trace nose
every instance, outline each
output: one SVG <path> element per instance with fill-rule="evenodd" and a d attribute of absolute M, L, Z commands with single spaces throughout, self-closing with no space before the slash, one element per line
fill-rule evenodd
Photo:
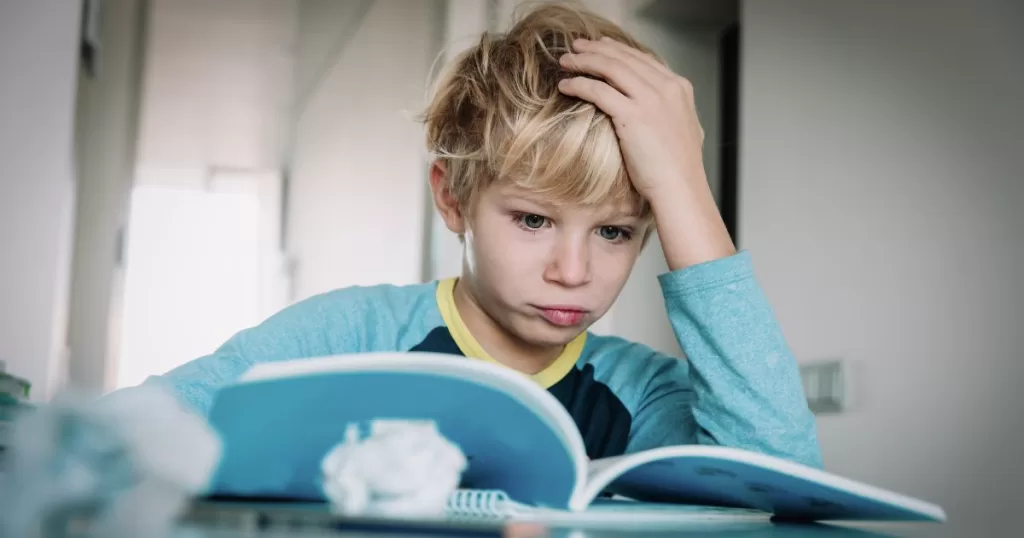
<path fill-rule="evenodd" d="M 551 254 L 545 269 L 544 277 L 546 281 L 568 287 L 578 287 L 589 283 L 592 277 L 591 268 L 591 259 L 588 242 L 581 238 L 566 238 L 561 239 L 554 244 Z"/>

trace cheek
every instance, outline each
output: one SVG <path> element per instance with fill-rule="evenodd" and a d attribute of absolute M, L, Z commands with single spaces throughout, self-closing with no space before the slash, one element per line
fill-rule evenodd
<path fill-rule="evenodd" d="M 598 243 L 592 250 L 592 262 L 594 281 L 606 296 L 606 301 L 610 304 L 621 290 L 629 276 L 639 254 L 639 244 L 613 245 Z"/>
<path fill-rule="evenodd" d="M 549 248 L 545 243 L 545 234 L 531 234 L 520 229 L 512 222 L 497 216 L 475 222 L 470 255 L 476 277 L 493 287 L 500 280 L 502 284 L 498 289 L 509 290 L 510 294 L 518 293 L 519 289 L 528 286 L 541 275 Z"/>

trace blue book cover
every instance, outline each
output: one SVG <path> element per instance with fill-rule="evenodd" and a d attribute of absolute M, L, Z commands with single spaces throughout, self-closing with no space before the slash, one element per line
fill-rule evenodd
<path fill-rule="evenodd" d="M 579 513 L 608 508 L 594 501 L 603 493 L 660 505 L 723 507 L 754 510 L 780 517 L 811 520 L 946 521 L 941 506 L 771 456 L 728 447 L 697 445 L 670 446 L 621 456 L 589 461 L 581 438 L 569 414 L 553 396 L 526 377 L 507 368 L 449 355 L 425 353 L 373 353 L 259 364 L 250 370 L 239 382 L 217 393 L 209 420 L 222 439 L 224 454 L 210 486 L 212 496 L 324 501 L 319 479 L 321 459 L 343 439 L 350 423 L 367 427 L 375 420 L 433 420 L 440 433 L 459 447 L 469 461 L 460 488 L 500 492 L 516 513 L 525 514 L 531 510 Z"/>

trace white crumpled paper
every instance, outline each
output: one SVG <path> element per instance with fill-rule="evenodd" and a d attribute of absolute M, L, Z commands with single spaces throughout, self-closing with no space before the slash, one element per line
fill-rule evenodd
<path fill-rule="evenodd" d="M 343 515 L 406 516 L 438 516 L 443 514 L 449 497 L 457 488 L 467 464 L 466 458 L 458 447 L 440 434 L 433 421 L 378 420 L 371 423 L 370 435 L 361 440 L 358 425 L 348 425 L 345 441 L 333 448 L 324 458 L 321 467 L 324 493 L 330 502 L 334 511 Z"/>
<path fill-rule="evenodd" d="M 0 536 L 35 536 L 45 528 L 58 529 L 72 520 L 89 520 L 87 536 L 114 538 L 167 536 L 191 496 L 203 490 L 221 456 L 221 442 L 203 418 L 183 410 L 173 396 L 155 385 L 120 390 L 96 401 L 65 396 L 21 415 L 15 422 L 0 481 Z"/>

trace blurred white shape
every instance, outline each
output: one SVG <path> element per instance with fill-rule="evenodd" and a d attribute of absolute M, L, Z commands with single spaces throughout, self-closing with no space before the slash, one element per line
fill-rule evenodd
<path fill-rule="evenodd" d="M 0 536 L 31 536 L 38 532 L 63 534 L 72 521 L 86 522 L 87 536 L 114 538 L 167 535 L 192 496 L 205 490 L 221 454 L 220 440 L 202 417 L 185 411 L 171 395 L 158 386 L 149 385 L 119 391 L 93 402 L 61 396 L 50 403 L 19 416 L 4 463 L 4 473 L 0 478 Z"/>
<path fill-rule="evenodd" d="M 350 424 L 346 432 L 346 439 L 327 454 L 322 462 L 323 490 L 334 511 L 346 515 L 370 514 L 384 516 L 443 516 L 449 497 L 457 488 L 467 464 L 466 458 L 458 447 L 440 434 L 435 423 L 427 421 L 378 420 L 372 423 L 370 435 L 360 440 L 358 426 Z"/>
<path fill-rule="evenodd" d="M 239 330 L 256 324 L 283 304 L 282 266 L 279 255 L 279 179 L 276 174 L 240 172 L 219 172 L 203 188 L 142 182 L 133 191 L 131 218 L 126 248 L 126 273 L 123 316 L 119 345 L 117 387 L 134 386 L 150 375 L 163 373 L 189 360 L 210 353 Z"/>

